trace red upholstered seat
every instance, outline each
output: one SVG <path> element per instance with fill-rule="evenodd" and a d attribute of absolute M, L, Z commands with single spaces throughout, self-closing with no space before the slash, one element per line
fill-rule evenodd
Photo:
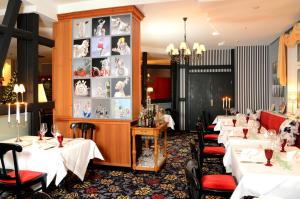
<path fill-rule="evenodd" d="M 214 129 L 216 125 L 212 124 L 211 124 L 209 125 L 208 125 L 207 129 L 213 130 Z"/>
<path fill-rule="evenodd" d="M 218 146 L 206 146 L 205 148 L 204 146 L 203 152 L 207 154 L 225 154 L 225 148 L 221 146 L 220 147 Z"/>
<path fill-rule="evenodd" d="M 220 135 L 216 134 L 206 134 L 205 136 L 204 134 L 204 139 L 218 139 L 218 136 Z"/>
<path fill-rule="evenodd" d="M 223 190 L 229 191 L 231 191 L 235 190 L 236 186 L 236 183 L 233 177 L 229 175 L 206 175 L 202 177 L 201 182 L 203 189 Z"/>
<path fill-rule="evenodd" d="M 21 183 L 25 183 L 29 181 L 39 177 L 43 175 L 44 174 L 40 172 L 30 171 L 21 170 L 19 171 L 20 179 Z M 0 183 L 15 184 L 16 184 L 16 180 L 15 179 L 11 180 L 8 180 L 0 179 Z M 14 178 L 15 176 L 15 171 L 12 171 L 6 174 L 9 175 L 9 176 Z"/>
<path fill-rule="evenodd" d="M 278 134 L 280 126 L 285 120 L 285 117 L 283 116 L 277 115 L 275 114 L 262 111 L 261 113 L 260 120 L 261 125 L 268 130 L 271 129 L 277 130 L 276 131 Z"/>

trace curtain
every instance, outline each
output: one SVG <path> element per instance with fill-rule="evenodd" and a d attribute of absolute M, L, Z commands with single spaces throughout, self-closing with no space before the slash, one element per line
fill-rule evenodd
<path fill-rule="evenodd" d="M 286 54 L 286 47 L 292 48 L 293 47 L 300 41 L 300 23 L 296 23 L 293 28 L 290 32 L 289 34 L 283 34 L 280 36 L 279 43 L 278 56 L 277 75 L 279 82 L 281 86 L 286 86 L 287 82 L 287 68 L 286 59 L 287 61 Z"/>
<path fill-rule="evenodd" d="M 286 54 L 285 37 L 285 35 L 281 35 L 279 40 L 278 55 L 277 72 L 277 76 L 279 80 L 280 85 L 282 86 L 286 86 L 287 82 L 287 75 Z"/>

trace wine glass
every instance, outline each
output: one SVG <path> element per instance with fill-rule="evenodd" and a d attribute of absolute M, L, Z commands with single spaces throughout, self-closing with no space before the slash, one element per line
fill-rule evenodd
<path fill-rule="evenodd" d="M 38 140 L 43 140 L 43 138 L 45 134 L 47 131 L 47 124 L 45 123 L 41 123 L 40 125 L 39 136 L 40 134 L 40 139 Z"/>
<path fill-rule="evenodd" d="M 236 126 L 236 122 L 237 120 L 236 119 L 232 119 L 232 120 L 234 127 Z"/>
<path fill-rule="evenodd" d="M 287 139 L 285 138 L 284 138 L 280 140 L 281 145 L 281 149 L 280 152 L 286 152 L 285 149 L 285 147 L 287 143 Z"/>
<path fill-rule="evenodd" d="M 56 134 L 58 130 L 57 126 L 54 124 L 53 124 L 51 128 L 51 135 L 52 133 L 53 137 L 56 137 Z"/>
<path fill-rule="evenodd" d="M 57 138 L 59 143 L 59 147 L 63 147 L 62 143 L 63 141 L 63 135 L 58 135 Z"/>
<path fill-rule="evenodd" d="M 243 131 L 244 137 L 242 138 L 247 139 L 248 128 L 243 128 Z"/>
<path fill-rule="evenodd" d="M 249 118 L 249 116 L 246 116 L 246 121 L 248 124 Z"/>
<path fill-rule="evenodd" d="M 265 151 L 265 156 L 267 159 L 267 164 L 266 162 L 265 166 L 273 166 L 270 161 L 273 155 L 273 149 L 267 148 L 263 151 Z"/>

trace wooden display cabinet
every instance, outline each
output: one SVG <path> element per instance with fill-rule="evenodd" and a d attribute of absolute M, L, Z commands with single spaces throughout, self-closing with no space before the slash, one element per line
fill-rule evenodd
<path fill-rule="evenodd" d="M 132 33 L 131 31 L 132 43 L 132 77 L 132 119 L 137 118 L 140 111 L 141 95 L 141 80 L 140 57 L 141 53 L 140 42 L 140 23 L 144 16 L 135 6 L 126 6 L 122 7 L 118 7 L 67 13 L 58 15 L 58 22 L 54 23 L 53 30 L 54 34 L 55 46 L 53 49 L 53 61 L 52 65 L 53 83 L 53 101 L 55 101 L 55 108 L 53 111 L 53 120 L 57 125 L 62 133 L 67 137 L 71 136 L 72 132 L 69 125 L 74 122 L 89 122 L 96 125 L 95 140 L 94 140 L 104 157 L 104 161 L 96 160 L 96 164 L 99 164 L 112 166 L 131 167 L 131 132 L 130 134 L 132 120 L 117 120 L 109 119 L 105 120 L 101 119 L 86 119 L 73 117 L 73 97 L 72 92 L 73 88 L 72 81 L 72 50 L 73 46 L 72 29 L 72 20 L 77 19 L 125 14 L 131 14 L 132 18 Z"/>
<path fill-rule="evenodd" d="M 132 135 L 132 156 L 133 162 L 132 167 L 134 170 L 155 171 L 155 172 L 159 171 L 166 161 L 167 157 L 167 123 L 163 123 L 158 126 L 154 128 L 142 127 L 133 126 L 131 127 Z M 139 136 L 137 135 L 144 136 L 152 136 L 154 139 L 154 167 L 149 167 L 145 166 L 137 165 L 137 151 L 136 147 L 137 141 L 136 136 Z M 161 133 L 164 136 L 163 141 L 163 158 L 160 162 L 159 160 L 159 150 L 160 146 L 158 142 L 158 139 Z"/>

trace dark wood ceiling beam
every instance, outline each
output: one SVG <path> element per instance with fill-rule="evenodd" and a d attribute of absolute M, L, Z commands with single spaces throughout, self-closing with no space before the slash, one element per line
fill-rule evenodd
<path fill-rule="evenodd" d="M 1 45 L 0 52 L 0 71 L 2 71 L 3 66 L 5 62 L 6 57 L 10 44 L 12 35 L 17 19 L 20 7 L 22 2 L 20 1 L 22 0 L 9 0 L 7 6 L 7 7 L 2 23 L 5 26 L 1 28 L 6 28 L 6 29 L 2 34 L 0 38 L 0 47 Z"/>

